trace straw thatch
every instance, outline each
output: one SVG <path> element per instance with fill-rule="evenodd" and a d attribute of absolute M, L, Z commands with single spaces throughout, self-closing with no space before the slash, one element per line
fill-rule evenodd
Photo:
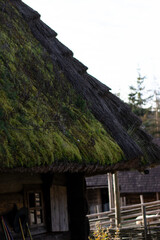
<path fill-rule="evenodd" d="M 141 127 L 141 121 L 131 111 L 127 104 L 111 93 L 109 88 L 87 73 L 87 67 L 73 57 L 73 53 L 56 38 L 56 33 L 40 20 L 40 15 L 32 9 L 19 0 L 0 0 L 1 21 L 2 25 L 1 45 L 4 49 L 0 56 L 3 62 L 4 67 L 0 69 L 5 78 L 8 74 L 8 78 L 16 86 L 18 78 L 22 85 L 25 80 L 24 89 L 25 94 L 20 93 L 23 89 L 21 85 L 16 91 L 16 96 L 15 100 L 18 106 L 17 96 L 19 101 L 25 104 L 17 107 L 12 102 L 15 97 L 8 93 L 9 89 L 6 88 L 2 98 L 5 104 L 7 110 L 1 126 L 4 132 L 4 124 L 8 135 L 7 137 L 3 137 L 3 142 L 1 154 L 2 164 L 2 171 L 9 171 L 9 169 L 14 167 L 18 171 L 27 171 L 24 167 L 28 167 L 34 171 L 57 171 L 61 172 L 72 171 L 70 172 L 78 171 L 94 173 L 134 168 L 142 169 L 151 164 L 155 165 L 159 163 L 160 150 L 158 146 L 152 142 L 152 137 L 145 133 Z M 21 140 L 18 134 L 13 133 L 13 128 L 20 129 L 24 139 L 27 139 L 27 147 L 33 153 L 23 152 L 22 148 L 26 148 L 26 142 L 21 145 Z M 38 100 L 32 102 L 29 91 L 33 92 L 32 100 L 34 95 L 43 94 Z M 31 136 L 25 132 L 26 121 L 32 132 Z M 29 110 L 28 104 L 32 108 L 34 104 L 38 115 Z M 14 146 L 17 139 L 19 148 L 15 151 Z M 24 110 L 27 117 L 22 122 L 21 116 L 21 112 L 24 118 Z M 45 121 L 42 115 L 49 121 L 47 126 L 43 124 Z M 19 111 L 19 115 L 18 122 L 14 112 Z M 5 50 L 9 52 L 5 54 L 6 61 L 3 59 Z M 10 129 L 5 126 L 8 120 Z M 48 129 L 48 125 L 51 131 L 47 132 L 43 130 Z M 28 113 L 32 115 L 28 122 Z M 19 76 L 19 68 L 23 76 Z M 6 73 L 7 66 L 10 72 Z M 8 36 L 8 43 L 5 42 Z M 42 109 L 40 113 L 39 105 Z M 21 61 L 17 60 L 21 57 Z M 13 119 L 11 121 L 8 116 Z M 36 133 L 42 129 L 40 133 Z M 3 157 L 5 153 L 7 157 Z M 37 155 L 38 160 L 35 160 Z"/>
<path fill-rule="evenodd" d="M 155 168 L 147 169 L 148 170 L 148 174 L 142 173 L 136 170 L 132 171 L 119 171 L 118 174 L 118 179 L 120 188 L 120 192 L 121 194 L 134 193 L 140 193 L 138 194 L 147 193 L 155 193 L 160 191 L 160 166 L 156 166 Z M 100 188 L 108 188 L 108 179 L 107 174 L 102 174 L 104 175 L 99 175 L 88 177 L 86 177 L 86 182 L 87 188 L 93 188 L 91 189 Z"/>

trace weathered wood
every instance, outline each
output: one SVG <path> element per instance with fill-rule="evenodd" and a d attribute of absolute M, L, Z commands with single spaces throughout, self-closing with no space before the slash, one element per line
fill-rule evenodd
<path fill-rule="evenodd" d="M 123 206 L 126 206 L 126 197 L 124 195 L 123 200 Z"/>
<path fill-rule="evenodd" d="M 120 227 L 119 226 L 121 222 L 120 206 L 120 197 L 119 188 L 118 179 L 117 172 L 113 174 L 113 179 L 114 193 L 115 209 L 115 223 L 116 227 Z"/>
<path fill-rule="evenodd" d="M 58 187 L 56 186 L 53 187 L 53 185 L 50 189 L 51 206 L 51 217 L 52 231 L 59 231 L 60 226 L 59 225 L 59 210 L 58 195 Z"/>
<path fill-rule="evenodd" d="M 156 192 L 156 199 L 158 202 L 159 198 L 159 194 L 160 193 Z"/>
<path fill-rule="evenodd" d="M 143 204 L 144 204 L 144 199 L 143 195 L 140 195 L 140 203 Z"/>
<path fill-rule="evenodd" d="M 108 187 L 109 201 L 109 209 L 113 208 L 114 206 L 114 200 L 113 185 L 113 178 L 111 173 L 106 174 L 108 175 Z"/>
<path fill-rule="evenodd" d="M 144 232 L 145 240 L 147 240 L 147 227 L 146 214 L 146 210 L 144 205 L 142 208 L 142 211 L 143 220 L 144 228 Z"/>
<path fill-rule="evenodd" d="M 120 207 L 123 207 L 123 200 L 121 196 L 120 199 Z"/>
<path fill-rule="evenodd" d="M 54 176 L 52 182 L 53 185 L 62 186 L 66 186 L 66 179 L 65 174 L 56 174 L 58 173 L 54 174 Z"/>
<path fill-rule="evenodd" d="M 156 201 L 154 201 L 145 203 L 142 205 L 147 206 L 156 206 L 154 205 L 159 206 L 160 206 L 160 200 Z M 124 206 L 120 209 L 132 209 L 134 205 L 134 208 L 137 208 L 141 207 L 141 204 L 134 204 L 130 205 Z M 110 209 L 112 210 L 115 208 Z"/>
<path fill-rule="evenodd" d="M 89 208 L 89 212 L 92 214 L 97 212 L 101 212 L 102 210 L 102 206 L 101 193 L 100 189 L 96 188 L 98 189 L 87 189 L 87 197 Z"/>
<path fill-rule="evenodd" d="M 144 236 L 145 240 L 147 240 L 147 228 L 146 213 L 146 209 L 144 205 L 144 199 L 143 195 L 140 195 L 141 209 L 142 213 L 142 217 L 143 221 L 141 222 L 143 222 L 144 230 Z"/>
<path fill-rule="evenodd" d="M 54 232 L 63 231 L 67 231 L 69 230 L 68 223 L 68 218 L 67 201 L 67 190 L 65 186 L 57 186 L 55 185 L 50 188 L 51 206 L 51 219 L 52 231 Z"/>
<path fill-rule="evenodd" d="M 59 197 L 60 195 L 59 204 L 60 208 L 58 209 L 60 209 L 59 214 L 60 212 L 60 230 L 63 231 L 67 231 L 69 230 L 68 221 L 68 214 L 67 199 L 67 188 L 63 186 L 60 186 L 59 189 Z"/>
<path fill-rule="evenodd" d="M 17 174 L 1 174 L 0 177 L 0 193 L 14 193 L 19 192 L 23 190 L 23 185 L 26 184 L 42 184 L 42 182 L 40 174 L 35 174 L 33 175 L 25 173 L 21 174 L 19 173 L 15 173 Z"/>
<path fill-rule="evenodd" d="M 23 206 L 23 194 L 17 193 L 18 194 L 14 193 L 10 193 L 8 194 L 0 194 L 0 215 L 6 214 L 7 213 L 13 210 L 14 206 L 16 205 L 18 209 L 22 208 Z"/>
<path fill-rule="evenodd" d="M 138 193 L 128 193 L 130 192 L 124 194 L 123 192 L 122 196 L 126 196 L 127 204 L 128 205 L 139 204 L 140 202 L 140 194 Z M 156 192 L 148 192 L 150 193 L 144 192 L 143 194 L 144 202 L 151 202 L 156 200 Z"/>
<path fill-rule="evenodd" d="M 91 219 L 89 218 L 97 217 L 97 215 L 101 216 L 105 216 L 106 214 L 107 212 L 107 214 L 112 213 L 114 212 L 112 211 L 108 211 L 106 212 L 102 212 L 98 214 L 96 213 L 87 215 L 88 218 Z"/>
<path fill-rule="evenodd" d="M 121 211 L 121 228 L 134 226 L 133 227 L 133 228 L 137 228 L 141 227 L 142 224 L 137 223 L 140 222 L 142 223 L 142 217 L 141 205 L 140 203 L 137 209 L 137 205 L 134 205 L 129 207 L 128 205 L 126 210 Z M 110 224 L 110 225 L 115 226 L 113 225 L 111 220 L 108 219 L 114 219 L 115 214 L 114 209 L 112 211 L 95 214 L 88 215 L 89 220 L 91 228 L 91 229 L 95 229 L 96 224 L 97 222 L 101 225 L 105 226 L 105 227 L 109 227 L 109 222 Z M 156 224 L 160 225 L 160 216 L 158 215 L 159 211 L 159 201 L 155 201 L 151 203 L 144 203 L 144 206 L 146 206 L 146 217 L 147 225 L 151 226 Z M 140 216 L 141 216 L 140 220 L 139 218 L 136 218 Z M 144 232 L 144 227 L 143 230 Z"/>
<path fill-rule="evenodd" d="M 34 240 L 63 240 L 61 239 L 65 240 L 69 240 L 71 239 L 70 237 L 70 233 L 68 232 L 65 232 L 61 233 L 48 233 L 39 235 L 35 235 L 34 238 Z M 26 239 L 28 240 L 29 238 L 27 237 Z M 19 240 L 21 240 L 20 238 Z"/>

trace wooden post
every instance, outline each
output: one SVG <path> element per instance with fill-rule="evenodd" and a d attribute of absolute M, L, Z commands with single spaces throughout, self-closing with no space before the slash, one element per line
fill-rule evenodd
<path fill-rule="evenodd" d="M 159 199 L 159 194 L 160 193 L 156 192 L 156 201 L 160 200 Z"/>
<path fill-rule="evenodd" d="M 120 206 L 123 207 L 123 197 L 120 197 Z"/>
<path fill-rule="evenodd" d="M 146 213 L 146 209 L 144 205 L 144 200 L 143 195 L 140 195 L 141 208 L 142 214 L 142 220 L 144 227 L 144 236 L 145 240 L 147 240 L 147 226 Z"/>
<path fill-rule="evenodd" d="M 140 195 L 140 202 L 142 206 L 144 202 L 144 200 L 143 195 Z"/>
<path fill-rule="evenodd" d="M 123 205 L 126 206 L 126 197 L 124 195 L 123 200 Z"/>
<path fill-rule="evenodd" d="M 111 211 L 111 208 L 114 208 L 114 201 L 113 186 L 113 181 L 112 174 L 110 173 L 106 174 L 108 175 L 108 187 L 109 201 L 109 208 Z"/>
<path fill-rule="evenodd" d="M 125 197 L 120 197 L 121 207 L 126 206 L 126 197 L 124 196 Z"/>
<path fill-rule="evenodd" d="M 144 230 L 144 234 L 145 240 L 147 240 L 147 225 L 146 214 L 146 210 L 145 206 L 142 206 L 142 214 L 143 220 Z"/>
<path fill-rule="evenodd" d="M 115 209 L 115 226 L 118 227 L 119 227 L 119 226 L 121 222 L 120 207 L 120 199 L 119 186 L 117 172 L 114 174 L 113 175 L 113 179 L 114 193 Z"/>

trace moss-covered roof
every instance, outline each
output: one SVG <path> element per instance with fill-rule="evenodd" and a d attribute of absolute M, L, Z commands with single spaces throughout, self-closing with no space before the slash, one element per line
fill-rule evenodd
<path fill-rule="evenodd" d="M 0 93 L 0 161 L 1 167 L 16 167 L 25 166 L 30 167 L 34 166 L 49 165 L 56 161 L 64 162 L 86 163 L 113 164 L 122 160 L 123 154 L 121 149 L 104 129 L 101 123 L 96 120 L 92 113 L 89 111 L 85 102 L 80 95 L 76 94 L 71 84 L 66 78 L 57 65 L 53 63 L 48 53 L 33 36 L 29 28 L 19 12 L 9 3 L 1 13 L 0 18 L 0 82 L 1 86 Z M 4 1 L 0 0 L 0 5 L 2 11 Z"/>
<path fill-rule="evenodd" d="M 77 60 L 73 58 L 73 53 L 56 39 L 56 33 L 42 22 L 38 13 L 34 11 L 19 0 L 0 0 L 0 115 L 0 163 L 1 169 L 20 169 L 49 167 L 50 170 L 57 166 L 63 167 L 63 171 L 78 171 L 79 168 L 83 171 L 98 172 L 109 171 L 117 169 L 136 167 L 144 165 L 140 160 L 137 166 L 137 160 L 142 158 L 143 153 L 141 145 L 136 143 L 133 138 L 138 138 L 134 130 L 132 134 L 128 134 L 130 129 L 135 129 L 140 126 L 140 121 L 130 111 L 127 105 L 123 103 L 115 96 L 110 93 L 108 88 L 90 75 L 86 73 L 87 68 Z M 139 144 L 143 139 L 147 147 L 151 140 L 148 135 L 139 137 Z M 154 163 L 160 151 L 155 145 L 151 145 L 154 150 L 155 156 Z M 148 156 L 148 152 L 154 155 L 150 148 L 146 154 L 148 159 L 144 161 L 145 165 L 151 162 Z"/>

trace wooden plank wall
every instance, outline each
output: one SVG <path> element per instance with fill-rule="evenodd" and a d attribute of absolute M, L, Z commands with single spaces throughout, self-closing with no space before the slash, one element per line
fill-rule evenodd
<path fill-rule="evenodd" d="M 24 205 L 24 199 L 23 190 L 24 184 L 42 183 L 40 182 L 42 182 L 39 175 L 35 176 L 26 174 L 1 174 L 0 177 L 0 215 L 3 215 L 7 213 L 13 209 L 14 205 L 16 205 L 18 209 L 22 208 Z"/>
<path fill-rule="evenodd" d="M 69 230 L 68 221 L 68 216 L 67 199 L 67 190 L 66 186 L 59 186 L 54 185 L 50 188 L 51 204 L 51 213 L 52 231 L 54 232 L 63 231 L 67 231 Z"/>
<path fill-rule="evenodd" d="M 87 189 L 87 197 L 89 208 L 89 212 L 90 214 L 95 213 L 101 212 L 102 210 L 102 204 L 101 193 L 100 189 L 96 188 L 98 189 Z"/>
<path fill-rule="evenodd" d="M 15 204 L 19 210 L 21 208 L 23 207 L 23 195 L 21 194 L 9 193 L 11 194 L 0 194 L 0 215 L 3 215 L 13 210 L 14 206 Z"/>
<path fill-rule="evenodd" d="M 156 201 L 159 196 L 159 194 L 158 193 L 154 193 L 150 192 L 152 193 L 131 193 L 121 194 L 121 197 L 125 197 L 126 199 L 126 205 L 128 205 L 139 204 L 140 202 L 140 195 L 143 195 L 143 198 L 145 203 L 148 202 Z"/>

